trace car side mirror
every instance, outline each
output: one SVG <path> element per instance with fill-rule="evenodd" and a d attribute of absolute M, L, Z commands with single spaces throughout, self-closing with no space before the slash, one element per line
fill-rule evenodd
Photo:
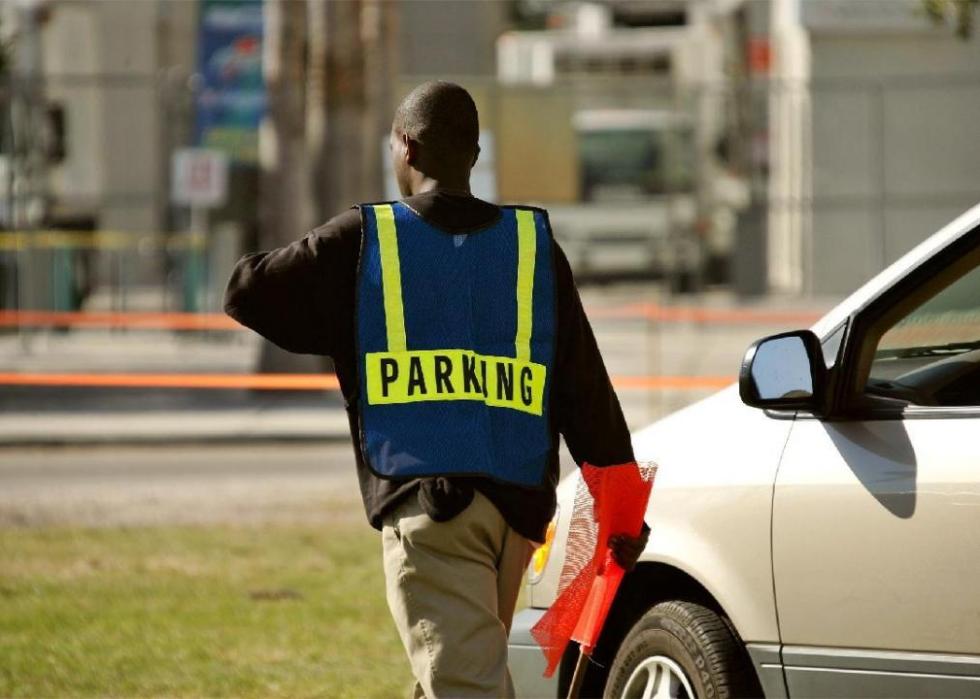
<path fill-rule="evenodd" d="M 800 330 L 770 336 L 759 340 L 748 348 L 741 365 L 739 380 L 740 397 L 745 404 L 759 408 L 796 409 L 809 410 L 819 415 L 823 410 L 825 395 L 826 371 L 818 338 L 811 330 Z"/>

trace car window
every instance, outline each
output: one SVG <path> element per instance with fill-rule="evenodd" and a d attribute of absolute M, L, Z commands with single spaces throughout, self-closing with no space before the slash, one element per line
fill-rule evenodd
<path fill-rule="evenodd" d="M 881 336 L 876 347 L 865 392 L 900 399 L 916 405 L 947 406 L 980 406 L 980 266 L 975 266 L 897 320 Z"/>
<path fill-rule="evenodd" d="M 821 348 L 824 361 L 826 368 L 829 369 L 836 363 L 844 333 L 846 327 L 846 323 L 842 323 L 821 342 Z"/>

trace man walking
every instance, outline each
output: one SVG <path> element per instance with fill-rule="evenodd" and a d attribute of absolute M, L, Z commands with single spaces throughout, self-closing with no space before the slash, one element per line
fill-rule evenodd
<path fill-rule="evenodd" d="M 460 85 L 431 81 L 416 88 L 398 107 L 389 137 L 395 173 L 404 200 L 353 207 L 285 248 L 245 256 L 236 267 L 226 291 L 225 312 L 288 351 L 332 356 L 348 410 L 363 500 L 370 525 L 381 530 L 388 603 L 416 679 L 415 697 L 513 697 L 505 644 L 522 577 L 535 543 L 542 541 L 555 507 L 558 435 L 563 435 L 574 460 L 602 466 L 634 461 L 630 436 L 576 290 L 566 258 L 553 239 L 544 209 L 490 204 L 470 195 L 469 174 L 479 155 L 477 110 L 471 97 Z M 646 539 L 623 536 L 612 542 L 614 554 L 627 570 L 634 565 Z M 528 161 L 528 167 L 547 167 L 547 163 Z"/>

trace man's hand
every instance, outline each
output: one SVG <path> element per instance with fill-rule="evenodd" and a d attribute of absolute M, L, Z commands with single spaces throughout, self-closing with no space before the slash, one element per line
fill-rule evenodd
<path fill-rule="evenodd" d="M 643 551 L 648 541 L 650 529 L 644 522 L 641 534 L 637 537 L 632 537 L 624 534 L 614 535 L 609 538 L 609 544 L 614 558 L 621 567 L 628 572 L 633 570 L 639 557 Z"/>

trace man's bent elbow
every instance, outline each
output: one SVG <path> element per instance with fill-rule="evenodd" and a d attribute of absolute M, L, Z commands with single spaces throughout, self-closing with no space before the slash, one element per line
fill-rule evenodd
<path fill-rule="evenodd" d="M 249 256 L 244 256 L 236 265 L 226 286 L 223 301 L 223 309 L 226 314 L 243 325 L 250 326 L 246 319 L 253 314 L 249 312 L 256 302 L 256 296 L 254 286 L 251 282 L 253 277 L 250 266 Z"/>

